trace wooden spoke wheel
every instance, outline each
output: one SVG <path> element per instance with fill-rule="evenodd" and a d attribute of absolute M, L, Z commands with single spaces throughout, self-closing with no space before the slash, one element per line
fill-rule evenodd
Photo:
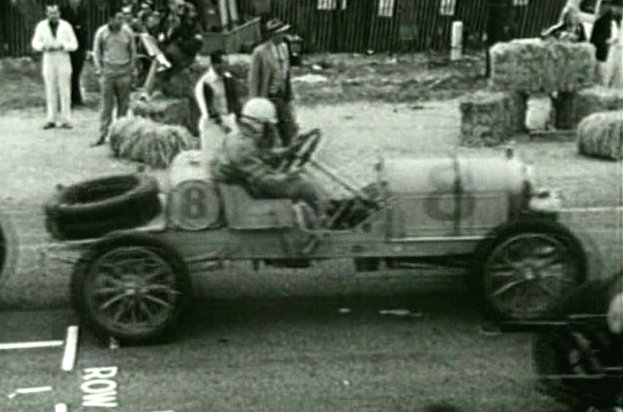
<path fill-rule="evenodd" d="M 563 226 L 555 222 L 520 222 L 508 225 L 489 241 L 485 242 L 476 254 L 474 269 L 474 277 L 486 311 L 495 318 L 505 320 L 521 320 L 539 318 L 559 299 L 579 284 L 584 281 L 586 273 L 586 256 L 580 242 Z"/>
<path fill-rule="evenodd" d="M 178 258 L 167 249 L 153 245 L 139 244 L 135 246 L 117 245 L 98 249 L 92 256 L 88 256 L 79 263 L 74 274 L 74 296 L 78 311 L 86 323 L 100 336 L 112 336 L 125 341 L 144 341 L 161 337 L 173 327 L 181 310 L 189 288 L 186 270 Z"/>

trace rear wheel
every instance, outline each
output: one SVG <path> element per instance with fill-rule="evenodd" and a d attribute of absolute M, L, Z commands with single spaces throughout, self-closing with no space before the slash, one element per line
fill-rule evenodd
<path fill-rule="evenodd" d="M 486 313 L 498 320 L 523 320 L 541 317 L 559 299 L 585 280 L 587 268 L 585 252 L 579 240 L 566 228 L 557 222 L 545 221 L 528 221 L 512 223 L 501 228 L 488 240 L 481 244 L 475 254 L 472 269 L 472 277 Z"/>
<path fill-rule="evenodd" d="M 72 289 L 75 307 L 85 324 L 101 337 L 114 337 L 127 342 L 139 342 L 157 339 L 164 336 L 174 325 L 185 304 L 190 287 L 186 267 L 176 253 L 165 245 L 145 237 L 128 238 L 124 237 L 107 241 L 87 253 L 76 266 L 72 281 Z"/>

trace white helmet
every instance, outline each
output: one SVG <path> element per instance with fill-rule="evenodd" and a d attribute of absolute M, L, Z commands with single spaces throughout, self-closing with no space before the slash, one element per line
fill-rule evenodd
<path fill-rule="evenodd" d="M 277 116 L 276 109 L 272 102 L 265 98 L 252 98 L 246 102 L 242 109 L 242 116 L 262 123 L 266 123 L 277 124 Z"/>

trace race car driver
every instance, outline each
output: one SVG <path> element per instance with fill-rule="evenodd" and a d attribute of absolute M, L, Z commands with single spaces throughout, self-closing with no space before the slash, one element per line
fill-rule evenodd
<path fill-rule="evenodd" d="M 296 150 L 296 146 L 284 147 L 279 147 L 277 134 L 275 128 L 277 117 L 275 106 L 266 98 L 252 98 L 243 107 L 241 115 L 238 121 L 238 129 L 227 135 L 223 141 L 221 149 L 212 159 L 210 166 L 212 177 L 217 182 L 243 185 L 251 195 L 260 198 L 288 198 L 294 201 L 303 201 L 313 208 L 321 222 L 326 219 L 328 196 L 319 185 L 299 173 L 285 173 L 278 171 L 276 167 L 280 162 Z"/>

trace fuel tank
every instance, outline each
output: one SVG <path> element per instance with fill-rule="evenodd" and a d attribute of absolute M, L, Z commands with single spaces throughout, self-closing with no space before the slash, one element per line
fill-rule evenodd
<path fill-rule="evenodd" d="M 508 220 L 522 203 L 522 199 L 528 195 L 529 172 L 525 164 L 516 158 L 508 157 L 455 157 L 424 159 L 400 159 L 386 160 L 378 171 L 381 186 L 390 198 L 390 223 L 388 227 L 388 236 L 396 239 L 459 236 L 481 236 Z"/>
<path fill-rule="evenodd" d="M 202 230 L 220 226 L 221 204 L 215 184 L 210 178 L 208 169 L 201 151 L 186 151 L 180 153 L 173 161 L 169 170 L 169 181 L 171 189 L 167 199 L 167 223 L 170 228 L 186 230 Z"/>

